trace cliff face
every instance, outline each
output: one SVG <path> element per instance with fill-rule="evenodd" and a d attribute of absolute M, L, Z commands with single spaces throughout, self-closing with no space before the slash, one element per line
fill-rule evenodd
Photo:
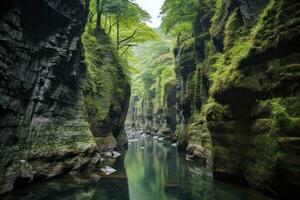
<path fill-rule="evenodd" d="M 88 80 L 84 92 L 86 113 L 93 133 L 96 139 L 98 150 L 103 151 L 116 148 L 117 146 L 121 146 L 127 143 L 126 134 L 124 130 L 124 121 L 125 121 L 129 104 L 130 94 L 130 86 L 128 78 L 125 73 L 113 46 L 106 34 L 102 32 L 95 33 L 94 28 L 91 27 L 91 22 L 89 22 L 83 35 L 83 40 L 85 51 L 85 60 L 88 70 Z"/>
<path fill-rule="evenodd" d="M 7 1 L 1 2 L 0 37 L 1 56 L 0 91 L 0 110 L 1 116 L 0 121 L 1 125 L 0 134 L 1 155 L 0 174 L 0 191 L 4 192 L 23 184 L 30 182 L 34 179 L 46 179 L 59 174 L 66 170 L 78 169 L 89 162 L 89 156 L 94 152 L 96 144 L 83 113 L 83 89 L 85 77 L 85 68 L 82 55 L 82 46 L 80 38 L 85 22 L 85 8 L 81 1 L 52 1 L 43 0 L 30 2 L 16 1 Z"/>
<path fill-rule="evenodd" d="M 97 142 L 94 136 L 102 129 L 107 130 L 103 127 L 116 127 L 116 134 L 121 132 L 125 118 L 129 95 L 127 91 L 123 98 L 124 102 L 120 108 L 116 109 L 111 105 L 108 114 L 112 120 L 103 121 L 102 125 L 95 130 L 92 118 L 84 105 L 84 101 L 90 97 L 87 93 L 84 97 L 83 92 L 86 88 L 87 70 L 83 57 L 83 46 L 81 42 L 81 38 L 87 18 L 89 1 L 84 2 L 80 0 L 67 1 L 57 0 L 41 0 L 35 1 L 5 0 L 1 2 L 0 15 L 0 132 L 0 193 L 12 190 L 14 188 L 33 181 L 44 180 L 69 171 L 77 171 L 100 161 L 97 152 Z M 120 84 L 110 91 L 104 90 L 114 98 L 116 91 L 124 89 Z M 114 84 L 115 80 L 111 75 L 104 81 Z M 111 58 L 115 63 L 117 58 Z M 96 97 L 95 101 L 102 101 Z"/>
<path fill-rule="evenodd" d="M 142 129 L 145 133 L 149 134 L 153 133 L 170 138 L 174 138 L 175 134 L 176 126 L 176 81 L 173 80 L 165 83 L 162 88 L 155 90 L 150 91 L 146 99 L 141 101 L 140 96 L 133 96 L 130 101 L 129 111 L 127 118 L 127 124 L 129 130 L 130 128 L 133 132 L 136 129 Z M 163 98 L 160 93 L 163 89 Z"/>
<path fill-rule="evenodd" d="M 175 75 L 174 64 L 174 56 L 172 51 L 170 48 L 170 39 L 161 33 L 157 33 L 161 37 L 159 41 L 152 41 L 134 50 L 136 58 L 142 62 L 135 66 L 138 69 L 142 69 L 136 74 L 138 75 L 133 74 L 132 79 L 133 85 L 129 111 L 127 119 L 128 129 L 133 129 L 134 132 L 138 128 L 149 134 L 156 134 L 170 138 L 174 137 L 176 126 L 176 87 L 177 83 Z"/>
<path fill-rule="evenodd" d="M 297 9 L 300 5 L 298 1 L 247 1 L 248 8 L 243 2 L 234 3 L 228 1 L 226 5 L 222 5 L 220 9 L 227 10 L 228 15 L 223 26 L 220 20 L 216 20 L 215 24 L 221 31 L 213 35 L 219 45 L 224 50 L 224 55 L 229 57 L 228 68 L 227 72 L 219 74 L 216 78 L 212 91 L 212 95 L 217 103 L 208 110 L 207 118 L 214 145 L 214 170 L 216 178 L 234 178 L 267 192 L 287 198 L 293 197 L 300 186 L 299 171 L 299 110 L 299 83 L 300 79 L 299 74 L 300 67 L 299 50 L 299 27 L 300 23 L 298 19 L 300 15 Z M 250 33 L 237 32 L 243 28 L 250 29 Z M 234 53 L 241 57 L 236 61 Z M 232 42 L 235 36 L 240 40 Z M 257 15 L 250 13 L 262 13 Z"/>
<path fill-rule="evenodd" d="M 189 38 L 179 38 L 178 46 L 174 51 L 176 58 L 177 95 L 176 93 L 177 114 L 176 116 L 177 120 L 176 135 L 178 139 L 179 148 L 186 150 L 188 155 L 191 158 L 198 159 L 202 159 L 206 161 L 207 166 L 212 166 L 212 143 L 205 116 L 205 109 L 204 105 L 207 103 L 209 96 L 209 88 L 211 85 L 211 81 L 208 76 L 211 70 L 208 68 L 204 67 L 207 50 L 205 49 L 210 39 L 209 33 L 211 14 L 211 5 L 203 4 L 200 0 L 201 8 L 202 8 L 197 15 L 194 24 L 194 36 Z"/>
<path fill-rule="evenodd" d="M 211 160 L 215 178 L 236 181 L 248 184 L 258 189 L 286 199 L 293 197 L 299 189 L 299 128 L 300 124 L 299 115 L 299 86 L 300 80 L 299 73 L 300 67 L 299 53 L 300 25 L 298 9 L 300 5 L 298 1 L 273 0 L 267 1 L 257 1 L 253 0 L 241 1 L 229 0 L 217 1 L 212 4 L 206 1 L 199 0 L 200 9 L 195 21 L 194 42 L 184 41 L 175 51 L 178 59 L 177 66 L 178 92 L 178 124 L 177 131 L 180 143 L 186 147 L 190 155 Z"/>

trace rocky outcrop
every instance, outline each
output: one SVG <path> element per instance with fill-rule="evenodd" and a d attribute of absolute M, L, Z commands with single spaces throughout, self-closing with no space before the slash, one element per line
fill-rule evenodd
<path fill-rule="evenodd" d="M 116 148 L 117 146 L 121 147 L 127 143 L 127 139 L 124 129 L 124 121 L 125 121 L 129 104 L 130 94 L 130 86 L 128 77 L 126 75 L 113 46 L 110 41 L 109 37 L 103 32 L 95 32 L 90 21 L 89 22 L 83 35 L 83 42 L 85 50 L 85 60 L 88 70 L 88 80 L 84 91 L 85 101 L 85 108 L 88 120 L 90 124 L 91 130 L 96 139 L 98 150 L 103 151 L 110 150 Z"/>
<path fill-rule="evenodd" d="M 66 172 L 77 171 L 93 165 L 100 160 L 97 152 L 99 140 L 94 137 L 111 134 L 114 140 L 120 143 L 124 142 L 125 133 L 121 134 L 126 114 L 130 92 L 128 82 L 123 82 L 125 76 L 116 58 L 112 54 L 112 50 L 101 51 L 100 55 L 104 57 L 105 62 L 97 62 L 98 67 L 104 65 L 103 69 L 112 71 L 107 72 L 105 79 L 101 81 L 112 86 L 111 90 L 101 88 L 101 95 L 96 89 L 93 97 L 88 93 L 83 94 L 83 90 L 88 91 L 86 81 L 91 82 L 95 81 L 88 71 L 83 58 L 83 46 L 81 40 L 81 36 L 84 31 L 90 1 L 75 0 L 71 1 L 51 0 L 26 1 L 16 0 L 5 0 L 0 2 L 0 123 L 0 193 L 6 192 L 28 183 L 51 178 Z M 97 105 L 108 106 L 108 110 L 100 122 L 91 113 Z M 90 99 L 95 100 L 95 105 L 83 104 Z M 117 99 L 110 104 L 105 104 L 113 98 Z M 113 142 L 109 140 L 108 145 L 114 147 Z M 108 95 L 102 98 L 103 92 Z M 111 68 L 113 64 L 118 67 Z"/>

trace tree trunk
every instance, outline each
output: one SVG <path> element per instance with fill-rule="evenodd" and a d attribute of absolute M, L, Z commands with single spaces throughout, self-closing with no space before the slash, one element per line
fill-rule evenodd
<path fill-rule="evenodd" d="M 101 27 L 102 14 L 103 10 L 103 0 L 96 0 L 96 12 L 97 16 L 96 23 L 96 31 L 100 31 Z"/>
<path fill-rule="evenodd" d="M 107 18 L 107 14 L 105 17 L 104 30 L 106 30 L 108 17 Z"/>
<path fill-rule="evenodd" d="M 86 0 L 85 3 L 85 12 L 86 18 L 89 14 L 89 12 L 90 0 Z"/>
<path fill-rule="evenodd" d="M 120 40 L 120 17 L 118 13 L 117 18 L 117 52 L 119 50 Z"/>

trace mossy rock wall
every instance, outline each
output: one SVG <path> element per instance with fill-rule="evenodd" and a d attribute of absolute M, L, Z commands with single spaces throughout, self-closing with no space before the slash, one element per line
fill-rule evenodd
<path fill-rule="evenodd" d="M 121 146 L 127 143 L 124 128 L 124 124 L 126 117 L 129 104 L 130 94 L 130 86 L 128 78 L 121 64 L 120 58 L 118 58 L 116 51 L 109 38 L 104 32 L 95 32 L 91 25 L 88 24 L 82 38 L 85 51 L 85 62 L 87 66 L 87 82 L 84 91 L 84 102 L 86 114 L 89 122 L 91 131 L 96 138 L 98 146 L 102 151 L 115 148 L 117 145 Z"/>
<path fill-rule="evenodd" d="M 176 104 L 177 114 L 176 116 L 177 120 L 176 135 L 178 142 L 178 146 L 179 148 L 187 151 L 188 155 L 196 159 L 205 159 L 208 166 L 212 166 L 211 140 L 206 121 L 204 116 L 203 107 L 208 100 L 209 94 L 210 81 L 208 75 L 209 75 L 209 71 L 205 65 L 207 61 L 206 58 L 210 52 L 205 48 L 209 46 L 210 38 L 209 34 L 211 10 L 211 4 L 203 1 L 199 1 L 201 9 L 197 15 L 194 22 L 194 37 L 190 38 L 181 38 L 177 48 L 174 51 L 176 58 L 176 73 L 177 83 Z"/>
<path fill-rule="evenodd" d="M 295 0 L 265 0 L 261 1 L 249 0 L 244 1 L 230 0 L 221 0 L 211 1 L 199 0 L 199 11 L 195 18 L 193 38 L 182 39 L 174 51 L 176 58 L 177 98 L 177 124 L 176 133 L 180 148 L 186 149 L 189 156 L 205 158 L 208 165 L 213 167 L 214 177 L 218 179 L 234 181 L 249 185 L 270 194 L 286 199 L 291 199 L 299 189 L 299 116 L 299 100 L 300 90 L 299 63 L 300 21 L 299 2 Z"/>
<path fill-rule="evenodd" d="M 179 110 L 182 110 L 182 119 L 190 119 L 177 129 L 185 132 L 185 136 L 179 135 L 190 143 L 201 143 L 201 133 L 206 132 L 194 122 L 198 121 L 205 125 L 211 137 L 212 147 L 203 147 L 212 150 L 212 157 L 213 169 L 215 178 L 226 180 L 233 180 L 245 184 L 249 184 L 254 187 L 270 194 L 279 196 L 284 199 L 291 199 L 299 189 L 299 121 L 299 109 L 300 81 L 299 72 L 300 68 L 299 45 L 300 32 L 299 9 L 300 3 L 296 1 L 275 0 L 263 1 L 250 1 L 218 0 L 211 5 L 212 9 L 201 7 L 195 23 L 195 42 L 194 46 L 196 66 L 206 83 L 202 86 L 206 87 L 209 100 L 197 105 L 192 109 L 193 102 L 200 101 L 203 93 L 196 90 L 202 85 L 196 82 L 196 86 L 189 84 L 194 72 L 189 65 L 179 62 L 181 75 L 177 79 L 187 81 L 181 85 L 187 91 L 179 94 Z M 208 31 L 203 21 L 208 15 L 210 19 Z M 189 107 L 185 118 L 183 110 L 185 101 Z M 206 1 L 199 0 L 200 5 L 207 5 Z M 188 75 L 181 72 L 185 68 Z"/>
<path fill-rule="evenodd" d="M 154 134 L 163 135 L 172 138 L 174 137 L 176 126 L 176 79 L 171 79 L 163 84 L 158 86 L 155 90 L 149 90 L 144 97 L 135 96 L 131 97 L 128 115 L 126 121 L 127 127 L 129 131 L 134 131 L 141 130 L 146 133 L 150 134 Z"/>

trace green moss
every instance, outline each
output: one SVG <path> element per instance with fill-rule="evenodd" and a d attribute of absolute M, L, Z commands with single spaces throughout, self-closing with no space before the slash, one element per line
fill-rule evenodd
<path fill-rule="evenodd" d="M 165 95 L 166 89 L 168 85 L 176 84 L 176 77 L 174 67 L 166 67 L 162 72 L 160 76 L 159 83 L 159 85 L 157 85 L 157 88 L 160 88 L 160 107 L 162 108 L 164 107 L 165 99 Z"/>
<path fill-rule="evenodd" d="M 256 50 L 262 51 L 269 47 L 273 45 L 276 45 L 276 37 L 278 30 L 278 24 L 277 24 L 280 11 L 282 4 L 283 1 L 280 0 L 279 2 L 275 0 L 271 0 L 266 7 L 262 12 L 259 17 L 258 21 L 251 31 L 250 36 L 253 41 L 258 49 Z"/>
<path fill-rule="evenodd" d="M 272 100 L 272 128 L 273 126 L 272 132 L 280 134 L 282 134 L 285 132 L 295 131 L 299 130 L 300 127 L 299 122 L 299 118 L 300 98 L 298 97 L 295 97 L 291 98 L 281 98 Z"/>
<path fill-rule="evenodd" d="M 103 32 L 95 33 L 93 27 L 89 24 L 88 24 L 82 37 L 85 53 L 85 62 L 87 66 L 87 80 L 84 92 L 84 100 L 86 113 L 91 126 L 91 128 L 94 133 L 99 131 L 98 126 L 102 123 L 106 123 L 107 125 L 117 119 L 112 119 L 112 113 L 117 113 L 121 114 L 123 111 L 123 104 L 128 96 L 129 82 L 123 68 L 120 64 L 120 60 L 116 53 L 115 49 L 107 35 Z"/>
<path fill-rule="evenodd" d="M 187 125 L 183 124 L 179 125 L 177 125 L 175 134 L 179 144 L 179 147 L 183 147 L 186 148 L 189 137 L 188 134 L 188 129 Z"/>
<path fill-rule="evenodd" d="M 234 44 L 234 42 L 238 36 L 238 30 L 240 26 L 240 25 L 237 13 L 238 11 L 238 9 L 235 9 L 234 12 L 232 12 L 228 18 L 228 20 L 226 21 L 224 33 L 224 49 L 225 51 L 231 48 Z"/>
<path fill-rule="evenodd" d="M 214 100 L 211 97 L 203 107 L 202 115 L 202 117 L 204 113 L 206 118 L 206 119 L 210 121 L 221 121 L 226 118 L 231 118 L 231 112 L 228 105 L 222 105 L 218 103 Z"/>
<path fill-rule="evenodd" d="M 236 41 L 234 45 L 231 49 L 227 51 L 225 55 L 226 57 L 226 63 L 228 63 L 228 65 L 234 68 L 238 66 L 241 60 L 245 59 L 248 56 L 253 45 L 253 44 L 250 40 L 241 38 L 243 39 L 237 40 Z"/>
<path fill-rule="evenodd" d="M 194 100 L 193 99 L 195 93 L 196 79 L 196 74 L 194 71 L 192 74 L 191 72 L 188 76 L 186 84 L 186 89 L 185 98 L 190 99 Z"/>
<path fill-rule="evenodd" d="M 230 13 L 228 13 L 227 7 L 232 4 L 230 0 L 224 1 L 216 1 L 215 14 L 212 19 L 211 34 L 214 38 L 217 35 L 224 36 L 223 45 L 224 43 L 224 53 L 218 52 L 214 53 L 209 56 L 210 64 L 217 70 L 209 75 L 213 83 L 211 91 L 212 95 L 223 91 L 230 88 L 245 76 L 240 70 L 240 63 L 244 60 L 248 58 L 255 48 L 256 52 L 262 51 L 271 46 L 274 45 L 274 38 L 277 32 L 277 27 L 274 27 L 278 21 L 279 11 L 283 2 L 277 3 L 273 0 L 269 2 L 265 8 L 263 9 L 255 23 L 252 27 L 247 27 L 240 22 L 237 13 L 237 9 Z"/>
<path fill-rule="evenodd" d="M 255 148 L 252 153 L 252 155 L 255 159 L 255 161 L 252 165 L 251 167 L 247 167 L 249 171 L 248 172 L 249 180 L 254 186 L 262 188 L 265 188 L 265 185 L 269 185 L 273 180 L 274 173 L 277 163 L 281 156 L 279 149 L 279 147 L 275 135 L 270 132 L 270 133 L 263 134 L 259 135 L 256 137 L 254 142 Z"/>
<path fill-rule="evenodd" d="M 216 0 L 215 3 L 214 10 L 214 14 L 211 20 L 211 24 L 212 23 L 210 28 L 210 32 L 213 37 L 221 33 L 223 29 L 222 25 L 219 25 L 224 23 L 226 19 L 224 16 L 227 12 L 226 10 L 231 3 L 231 0 L 224 0 L 226 1 L 220 0 Z"/>

